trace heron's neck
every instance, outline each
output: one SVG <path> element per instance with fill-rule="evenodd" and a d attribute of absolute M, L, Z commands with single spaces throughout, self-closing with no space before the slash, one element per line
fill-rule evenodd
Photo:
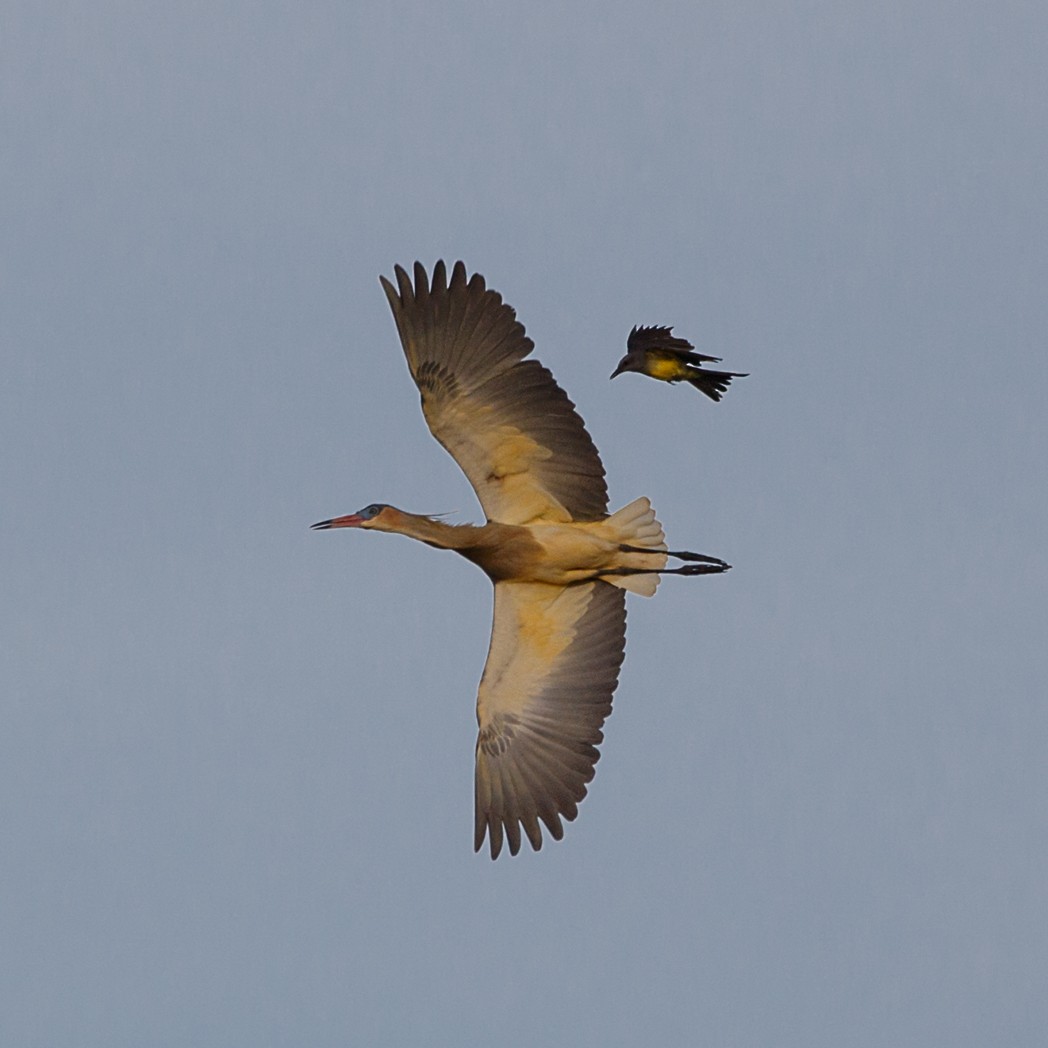
<path fill-rule="evenodd" d="M 405 535 L 439 548 L 462 551 L 474 545 L 482 528 L 467 524 L 459 525 L 449 525 L 431 518 L 398 510 L 389 522 L 391 526 L 388 530 Z"/>

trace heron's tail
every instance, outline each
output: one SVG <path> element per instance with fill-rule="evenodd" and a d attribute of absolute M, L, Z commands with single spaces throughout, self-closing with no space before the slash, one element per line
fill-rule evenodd
<path fill-rule="evenodd" d="M 648 499 L 642 496 L 603 520 L 602 527 L 606 538 L 620 546 L 635 547 L 633 552 L 620 553 L 622 567 L 630 569 L 628 574 L 620 575 L 611 574 L 602 576 L 609 583 L 643 596 L 654 596 L 659 580 L 658 571 L 664 568 L 667 562 L 665 536 Z"/>
<path fill-rule="evenodd" d="M 743 373 L 733 373 L 707 370 L 696 368 L 689 368 L 689 373 L 686 381 L 716 402 L 719 401 L 728 388 L 733 378 L 740 377 L 748 377 Z"/>

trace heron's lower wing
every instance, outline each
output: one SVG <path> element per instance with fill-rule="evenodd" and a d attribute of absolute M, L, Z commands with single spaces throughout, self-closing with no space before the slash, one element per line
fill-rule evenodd
<path fill-rule="evenodd" d="M 444 262 L 436 263 L 431 281 L 421 263 L 414 266 L 414 287 L 406 270 L 395 266 L 397 286 L 382 278 L 411 373 L 420 391 L 424 415 L 434 436 L 455 458 L 475 490 L 488 519 L 512 523 L 601 519 L 607 511 L 607 491 L 600 457 L 572 402 L 540 362 L 524 359 L 534 348 L 512 308 L 476 274 L 467 280 L 464 264 L 456 263 L 449 283 Z"/>
<path fill-rule="evenodd" d="M 478 851 L 488 836 L 492 858 L 497 858 L 506 837 L 511 854 L 516 854 L 521 844 L 521 827 L 535 851 L 542 847 L 540 820 L 556 840 L 563 836 L 562 818 L 572 821 L 594 775 L 603 724 L 609 713 L 624 653 L 626 611 L 624 590 L 600 581 L 565 587 L 528 583 L 496 583 L 493 630 L 489 653 L 479 691 L 475 781 L 475 847 Z"/>

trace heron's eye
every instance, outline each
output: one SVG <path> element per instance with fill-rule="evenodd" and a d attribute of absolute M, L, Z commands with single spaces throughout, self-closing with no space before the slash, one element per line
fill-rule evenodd
<path fill-rule="evenodd" d="M 369 519 L 375 516 L 380 512 L 381 508 L 378 504 L 372 504 L 365 508 L 365 509 L 361 515 Z"/>

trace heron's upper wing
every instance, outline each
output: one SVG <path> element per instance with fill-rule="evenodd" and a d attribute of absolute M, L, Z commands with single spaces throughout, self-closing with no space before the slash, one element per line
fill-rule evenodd
<path fill-rule="evenodd" d="M 411 372 L 420 391 L 423 411 L 432 433 L 460 465 L 475 490 L 488 519 L 508 523 L 601 519 L 607 511 L 607 491 L 600 457 L 572 402 L 541 363 L 524 359 L 534 347 L 512 310 L 478 273 L 467 281 L 464 264 L 456 262 L 449 284 L 443 261 L 436 263 L 431 283 L 420 262 L 414 266 L 414 288 L 405 269 L 395 266 L 397 286 L 382 278 Z"/>
<path fill-rule="evenodd" d="M 521 826 L 535 851 L 541 847 L 540 818 L 555 839 L 563 837 L 561 817 L 572 821 L 594 775 L 603 723 L 611 711 L 611 701 L 625 651 L 625 592 L 603 581 L 563 587 L 532 583 L 499 582 L 495 587 L 493 632 L 477 703 L 479 730 L 476 751 L 475 788 L 475 848 L 479 850 L 487 834 L 493 859 L 499 855 L 505 833 L 511 854 L 516 854 L 521 845 Z"/>
<path fill-rule="evenodd" d="M 652 327 L 633 327 L 627 340 L 627 348 L 630 353 L 651 350 L 664 350 L 672 352 L 684 359 L 697 365 L 703 362 L 718 362 L 721 358 L 709 356 L 694 351 L 693 345 L 688 341 L 672 334 L 672 327 L 654 326 Z"/>

